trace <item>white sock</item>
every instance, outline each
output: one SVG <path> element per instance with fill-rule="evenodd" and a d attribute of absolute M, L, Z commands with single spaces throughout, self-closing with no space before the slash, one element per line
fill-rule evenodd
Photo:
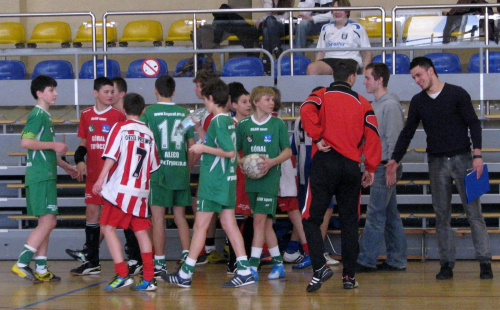
<path fill-rule="evenodd" d="M 260 259 L 263 249 L 264 248 L 252 247 L 251 248 L 251 257 Z"/>
<path fill-rule="evenodd" d="M 36 270 L 35 270 L 38 274 L 42 275 L 47 273 L 48 271 L 48 266 L 46 265 L 39 265 L 35 263 Z M 37 256 L 33 258 L 36 260 L 34 261 L 41 260 L 47 260 L 47 257 L 45 256 Z"/>
<path fill-rule="evenodd" d="M 280 247 L 276 246 L 272 248 L 269 248 L 269 252 L 272 258 L 273 257 L 277 257 L 281 256 L 281 254 L 279 250 L 279 248 Z"/>

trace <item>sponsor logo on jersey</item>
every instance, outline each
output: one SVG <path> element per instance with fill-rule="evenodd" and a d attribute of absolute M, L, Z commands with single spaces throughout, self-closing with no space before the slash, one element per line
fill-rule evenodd
<path fill-rule="evenodd" d="M 247 137 L 246 138 L 249 143 L 252 143 L 253 141 L 253 135 L 247 135 Z"/>
<path fill-rule="evenodd" d="M 344 40 L 346 40 L 348 38 L 348 34 L 346 33 L 342 33 L 341 39 L 342 38 Z"/>
<path fill-rule="evenodd" d="M 110 129 L 110 125 L 104 124 L 102 126 L 102 132 L 106 134 L 109 133 Z"/>
<path fill-rule="evenodd" d="M 92 123 L 90 126 L 89 124 L 88 131 L 92 133 L 93 132 L 95 131 L 94 125 Z"/>
<path fill-rule="evenodd" d="M 265 135 L 264 136 L 264 142 L 267 143 L 271 143 L 272 139 L 272 134 L 267 134 Z"/>

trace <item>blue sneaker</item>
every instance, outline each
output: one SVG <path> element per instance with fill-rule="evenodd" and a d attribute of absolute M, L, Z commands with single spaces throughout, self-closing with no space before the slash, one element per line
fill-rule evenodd
<path fill-rule="evenodd" d="M 255 277 L 251 274 L 244 276 L 236 274 L 235 274 L 231 281 L 227 282 L 222 285 L 222 287 L 233 287 L 235 288 L 244 286 L 249 285 L 255 283 L 254 278 Z"/>
<path fill-rule="evenodd" d="M 178 285 L 178 286 L 186 288 L 190 288 L 191 284 L 191 279 L 185 279 L 180 276 L 178 271 L 168 275 L 166 274 L 162 274 L 161 276 L 163 280 L 169 283 Z"/>
<path fill-rule="evenodd" d="M 252 275 L 254 279 L 254 281 L 258 281 L 259 279 L 258 271 L 253 269 L 251 266 L 250 269 Z"/>
<path fill-rule="evenodd" d="M 147 281 L 143 279 L 138 283 L 132 286 L 131 285 L 131 290 L 138 291 L 153 291 L 157 289 L 157 282 L 155 278 L 154 277 L 151 281 Z"/>
<path fill-rule="evenodd" d="M 273 265 L 272 271 L 271 272 L 268 276 L 268 279 L 277 279 L 285 277 L 285 269 L 283 264 L 279 264 L 277 265 Z"/>
<path fill-rule="evenodd" d="M 311 266 L 311 260 L 309 256 L 305 254 L 301 262 L 292 266 L 292 269 L 303 269 L 308 267 Z"/>
<path fill-rule="evenodd" d="M 128 277 L 128 276 L 124 278 L 120 277 L 117 275 L 109 284 L 104 287 L 105 290 L 112 290 L 120 288 L 131 285 L 134 282 L 132 278 Z"/>

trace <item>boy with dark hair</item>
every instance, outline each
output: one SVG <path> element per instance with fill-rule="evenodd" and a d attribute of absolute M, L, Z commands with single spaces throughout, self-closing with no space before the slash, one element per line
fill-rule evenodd
<path fill-rule="evenodd" d="M 103 154 L 105 161 L 101 172 L 93 187 L 93 193 L 102 196 L 105 200 L 102 216 L 100 223 L 115 265 L 116 276 L 104 289 L 111 290 L 130 285 L 134 282 L 128 275 L 128 269 L 123 257 L 121 244 L 116 233 L 117 228 L 133 230 L 139 242 L 144 266 L 144 275 L 141 281 L 132 287 L 132 290 L 152 291 L 157 289 L 157 284 L 154 276 L 152 254 L 152 244 L 148 233 L 151 223 L 148 217 L 148 198 L 150 186 L 150 174 L 159 168 L 159 160 L 153 134 L 139 119 L 145 108 L 144 98 L 137 94 L 127 94 L 124 99 L 124 104 L 127 120 L 114 125 L 109 134 Z"/>
<path fill-rule="evenodd" d="M 78 135 L 81 139 L 80 143 L 75 153 L 75 162 L 80 173 L 78 181 L 83 181 L 86 174 L 86 188 L 85 193 L 86 213 L 86 225 L 85 230 L 86 238 L 86 242 L 82 251 L 66 250 L 67 254 L 77 260 L 83 262 L 81 266 L 70 271 L 71 275 L 91 275 L 100 274 L 101 268 L 99 261 L 99 245 L 102 240 L 102 236 L 100 232 L 99 219 L 101 211 L 101 207 L 104 203 L 102 197 L 93 193 L 92 189 L 104 162 L 101 157 L 103 148 L 105 147 L 106 138 L 111 128 L 115 123 L 125 120 L 125 115 L 120 111 L 112 107 L 114 96 L 114 85 L 112 81 L 105 77 L 100 77 L 94 80 L 94 86 L 93 95 L 96 99 L 96 105 L 82 111 L 79 124 Z M 86 162 L 84 156 L 87 155 Z"/>
<path fill-rule="evenodd" d="M 227 114 L 227 105 L 229 97 L 227 85 L 219 79 L 215 79 L 206 84 L 202 91 L 207 111 L 214 114 L 214 118 L 210 124 L 203 144 L 195 144 L 188 150 L 193 153 L 202 154 L 196 216 L 193 231 L 193 236 L 188 256 L 178 271 L 167 276 L 162 276 L 164 280 L 182 287 L 190 287 L 192 276 L 198 256 L 202 249 L 205 241 L 207 230 L 214 213 L 220 213 L 221 224 L 236 252 L 237 270 L 232 280 L 223 284 L 223 287 L 238 287 L 255 283 L 252 275 L 244 248 L 243 238 L 236 224 L 234 209 L 236 200 L 236 165 L 235 126 L 233 121 Z"/>
<path fill-rule="evenodd" d="M 119 77 L 110 78 L 113 83 L 114 87 L 114 98 L 112 106 L 117 109 L 123 112 L 124 112 L 123 105 L 123 99 L 126 94 L 127 94 L 127 84 L 125 80 L 123 78 Z"/>
<path fill-rule="evenodd" d="M 151 175 L 151 188 L 149 200 L 152 216 L 154 254 L 155 278 L 161 278 L 161 273 L 167 273 L 165 257 L 165 213 L 167 208 L 172 208 L 182 248 L 181 260 L 187 255 L 190 243 L 190 230 L 185 215 L 185 207 L 192 204 L 190 185 L 190 173 L 189 164 L 192 159 L 192 154 L 188 154 L 187 150 L 194 144 L 194 136 L 192 127 L 183 135 L 175 135 L 176 128 L 189 113 L 187 109 L 177 105 L 172 100 L 175 90 L 175 80 L 166 74 L 156 79 L 154 91 L 158 102 L 148 107 L 140 118 L 153 132 L 159 153 L 161 167 Z"/>
<path fill-rule="evenodd" d="M 49 112 L 49 106 L 55 104 L 57 96 L 57 82 L 51 77 L 40 75 L 31 82 L 31 92 L 36 102 L 36 106 L 29 115 L 21 136 L 21 146 L 28 150 L 25 180 L 26 191 L 27 213 L 38 217 L 38 225 L 30 234 L 22 252 L 11 270 L 14 274 L 36 283 L 58 281 L 62 279 L 49 271 L 47 265 L 47 253 L 50 233 L 56 225 L 56 215 L 58 214 L 56 181 L 57 177 L 57 166 L 61 167 L 73 178 L 78 177 L 78 170 L 57 156 L 66 154 L 68 147 L 64 143 L 56 142 L 54 128 Z M 34 273 L 28 264 L 35 255 L 36 269 Z"/>

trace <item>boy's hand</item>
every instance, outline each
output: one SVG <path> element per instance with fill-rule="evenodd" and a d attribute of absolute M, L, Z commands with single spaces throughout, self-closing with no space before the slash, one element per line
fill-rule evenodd
<path fill-rule="evenodd" d="M 260 157 L 264 159 L 262 162 L 260 162 L 257 164 L 261 172 L 265 173 L 266 175 L 269 170 L 269 169 L 275 165 L 273 160 L 263 155 L 260 155 Z"/>
<path fill-rule="evenodd" d="M 189 152 L 191 152 L 195 154 L 200 154 L 204 153 L 204 147 L 206 147 L 202 144 L 194 144 L 189 148 Z"/>
<path fill-rule="evenodd" d="M 374 173 L 369 172 L 365 170 L 362 177 L 362 185 L 364 188 L 368 187 L 372 185 L 374 180 Z"/>
<path fill-rule="evenodd" d="M 103 196 L 100 194 L 102 190 L 103 180 L 99 179 L 94 183 L 93 190 L 92 188 L 93 193 L 97 195 L 100 195 Z"/>
<path fill-rule="evenodd" d="M 68 165 L 63 168 L 71 177 L 73 179 L 77 178 L 78 180 L 80 177 L 80 172 L 74 167 L 68 164 Z"/>
<path fill-rule="evenodd" d="M 54 144 L 53 150 L 58 154 L 61 155 L 65 155 L 68 150 L 68 146 L 66 144 L 59 142 L 53 142 Z"/>
<path fill-rule="evenodd" d="M 86 167 L 86 163 L 82 161 L 83 162 L 79 162 L 76 166 L 77 171 L 78 169 L 79 175 L 76 181 L 83 182 L 84 178 L 84 177 L 87 173 Z"/>

